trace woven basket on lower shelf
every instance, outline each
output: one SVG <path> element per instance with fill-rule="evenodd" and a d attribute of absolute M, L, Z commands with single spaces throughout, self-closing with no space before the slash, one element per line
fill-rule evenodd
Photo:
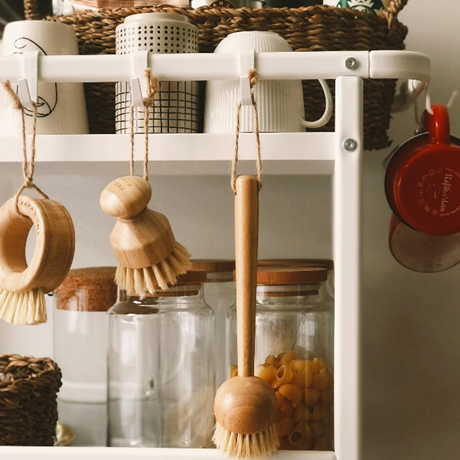
<path fill-rule="evenodd" d="M 295 8 L 234 9 L 201 7 L 195 10 L 163 5 L 135 8 L 104 9 L 63 16 L 52 16 L 44 19 L 71 25 L 76 31 L 81 54 L 115 54 L 115 29 L 128 15 L 152 12 L 165 12 L 185 15 L 199 28 L 199 52 L 212 53 L 220 41 L 232 32 L 255 30 L 275 32 L 287 40 L 295 51 L 343 51 L 398 50 L 403 49 L 407 28 L 398 21 L 397 16 L 408 0 L 393 0 L 381 16 L 323 5 Z M 364 85 L 364 146 L 368 150 L 386 148 L 390 143 L 387 133 L 390 122 L 390 111 L 396 85 L 396 80 L 365 80 Z M 91 133 L 115 133 L 115 93 L 113 84 L 86 84 L 88 112 Z M 317 81 L 304 81 L 304 100 L 307 120 L 313 120 L 320 117 L 324 109 L 324 95 Z M 35 0 L 24 0 L 27 17 L 37 19 Z M 334 120 L 331 120 L 321 131 L 334 131 Z"/>
<path fill-rule="evenodd" d="M 57 364 L 48 358 L 37 358 L 14 355 L 1 355 L 0 360 L 0 445 L 21 446 L 50 446 L 54 445 L 58 415 L 57 408 L 57 393 L 61 385 L 61 371 Z"/>

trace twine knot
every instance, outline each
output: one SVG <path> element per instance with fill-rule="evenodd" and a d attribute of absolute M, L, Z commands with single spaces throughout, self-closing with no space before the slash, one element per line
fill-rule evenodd
<path fill-rule="evenodd" d="M 251 89 L 257 84 L 259 80 L 258 78 L 258 74 L 256 69 L 253 69 L 249 70 L 248 74 L 250 82 Z"/>
<path fill-rule="evenodd" d="M 143 100 L 144 106 L 149 107 L 153 106 L 154 104 L 154 100 L 155 96 L 159 91 L 159 86 L 157 78 L 156 78 L 152 76 L 152 72 L 150 68 L 145 69 L 145 76 L 147 80 L 147 95 Z"/>
<path fill-rule="evenodd" d="M 32 177 L 24 177 L 23 187 L 26 188 L 32 188 L 33 186 L 33 184 Z"/>

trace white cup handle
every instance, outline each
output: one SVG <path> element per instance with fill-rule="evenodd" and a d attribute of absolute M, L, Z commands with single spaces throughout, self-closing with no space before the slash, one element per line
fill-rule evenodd
<path fill-rule="evenodd" d="M 308 121 L 301 119 L 302 125 L 307 128 L 318 128 L 323 126 L 327 124 L 331 118 L 333 109 L 332 96 L 328 85 L 325 80 L 319 79 L 321 85 L 325 96 L 326 104 L 325 110 L 321 118 L 315 121 Z"/>

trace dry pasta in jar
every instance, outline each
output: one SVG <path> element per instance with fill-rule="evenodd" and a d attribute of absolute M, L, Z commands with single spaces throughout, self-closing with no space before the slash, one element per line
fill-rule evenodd
<path fill-rule="evenodd" d="M 255 375 L 269 383 L 275 393 L 278 405 L 276 426 L 282 449 L 291 450 L 333 450 L 333 341 L 332 332 L 333 312 L 329 306 L 325 306 L 318 294 L 319 285 L 327 280 L 327 269 L 318 267 L 298 268 L 282 268 L 270 267 L 258 269 L 256 327 Z M 230 377 L 237 375 L 236 336 L 236 312 L 233 306 L 229 312 L 227 320 L 228 360 L 230 367 Z"/>

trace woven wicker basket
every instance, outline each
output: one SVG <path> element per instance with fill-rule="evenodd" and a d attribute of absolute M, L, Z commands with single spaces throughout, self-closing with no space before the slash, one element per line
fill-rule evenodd
<path fill-rule="evenodd" d="M 91 11 L 64 16 L 49 17 L 44 19 L 71 25 L 77 34 L 81 54 L 115 54 L 115 29 L 128 15 L 151 12 L 165 12 L 186 15 L 199 29 L 199 51 L 207 53 L 213 52 L 218 43 L 230 33 L 250 30 L 273 31 L 286 39 L 295 51 L 334 51 L 396 50 L 403 49 L 407 28 L 398 21 L 397 16 L 408 0 L 393 0 L 381 17 L 352 10 L 322 5 L 296 8 L 231 9 L 203 7 L 195 10 L 163 5 L 149 7 Z M 364 107 L 364 136 L 365 148 L 369 150 L 385 148 L 390 144 L 387 133 L 390 122 L 390 110 L 395 91 L 396 80 L 365 80 L 364 85 L 365 98 Z M 114 85 L 106 84 L 86 85 L 88 112 L 91 133 L 114 133 Z M 304 86 L 304 95 L 306 118 L 312 120 L 320 117 L 324 109 L 324 95 L 317 81 L 305 81 Z M 25 0 L 25 11 L 28 18 L 37 19 L 36 0 Z M 322 131 L 334 131 L 334 120 L 331 121 Z"/>
<path fill-rule="evenodd" d="M 57 393 L 61 385 L 61 372 L 57 364 L 48 358 L 35 358 L 16 355 L 2 355 L 0 359 L 0 445 L 33 446 L 50 446 L 54 445 L 58 415 L 57 408 Z"/>

